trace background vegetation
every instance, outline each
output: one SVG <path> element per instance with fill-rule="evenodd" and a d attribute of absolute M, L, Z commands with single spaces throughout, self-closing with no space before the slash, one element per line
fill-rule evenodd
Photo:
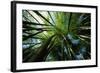
<path fill-rule="evenodd" d="M 23 21 L 22 19 L 23 27 L 23 36 L 22 34 L 23 40 L 22 46 L 23 54 L 23 62 L 33 62 L 56 61 L 62 61 L 67 60 L 65 61 L 72 60 L 82 60 L 91 59 L 91 14 L 89 13 L 78 13 L 66 12 L 62 12 L 44 11 L 40 11 L 28 10 L 24 10 L 22 11 L 22 15 Z"/>

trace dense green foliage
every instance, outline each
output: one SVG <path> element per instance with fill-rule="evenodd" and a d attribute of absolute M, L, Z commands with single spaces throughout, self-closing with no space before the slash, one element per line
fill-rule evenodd
<path fill-rule="evenodd" d="M 50 61 L 56 61 L 73 60 L 82 60 L 91 59 L 91 35 L 91 22 L 91 14 L 87 13 L 80 13 L 64 12 L 42 11 L 24 10 L 22 11 L 23 17 L 22 15 L 23 21 L 22 19 L 23 27 L 23 36 L 22 34 L 23 41 L 22 45 L 23 55 L 23 62 L 33 62 Z"/>

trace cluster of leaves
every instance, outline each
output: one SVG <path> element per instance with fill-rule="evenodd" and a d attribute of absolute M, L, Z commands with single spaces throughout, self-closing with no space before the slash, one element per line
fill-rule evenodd
<path fill-rule="evenodd" d="M 91 31 L 90 25 L 91 23 L 91 14 L 87 13 L 81 13 L 63 12 L 43 11 L 25 10 L 23 10 L 22 13 L 23 17 L 22 15 L 23 21 L 22 20 L 23 26 L 23 36 L 22 34 L 23 40 L 22 46 L 23 50 L 23 62 L 34 62 L 51 61 L 56 61 L 73 60 L 82 60 L 91 59 L 91 37 L 90 39 Z"/>

